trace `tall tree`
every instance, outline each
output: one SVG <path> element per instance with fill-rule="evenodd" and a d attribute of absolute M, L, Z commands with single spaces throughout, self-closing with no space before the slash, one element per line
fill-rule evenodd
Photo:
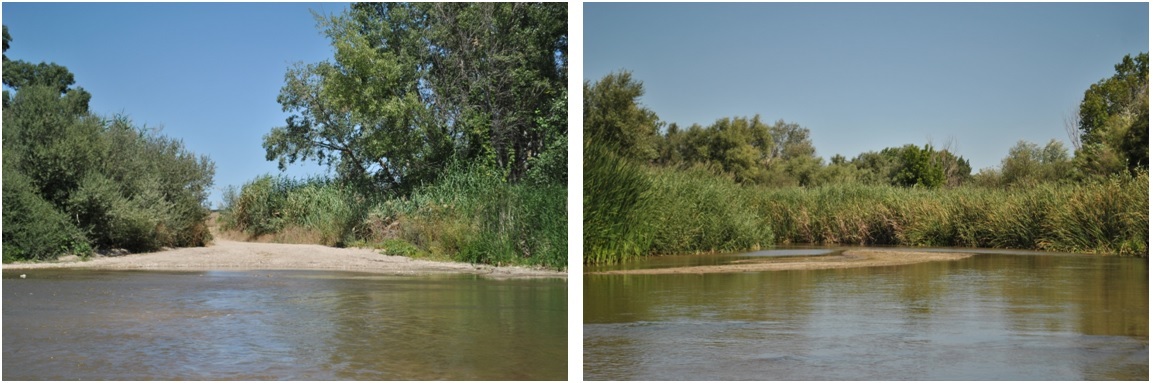
<path fill-rule="evenodd" d="M 1079 111 L 1080 148 L 1074 157 L 1078 168 L 1086 176 L 1100 176 L 1115 173 L 1125 169 L 1132 171 L 1148 167 L 1148 53 L 1142 53 L 1134 57 L 1127 55 L 1115 67 L 1115 75 L 1091 85 L 1085 92 Z"/>
<path fill-rule="evenodd" d="M 900 163 L 893 180 L 896 185 L 911 187 L 918 186 L 933 188 L 943 186 L 945 179 L 945 175 L 942 163 L 933 160 L 935 150 L 929 145 L 919 148 L 914 145 L 906 145 L 900 149 L 899 154 Z"/>
<path fill-rule="evenodd" d="M 633 79 L 630 72 L 624 71 L 607 75 L 595 83 L 584 82 L 584 133 L 585 139 L 608 145 L 610 150 L 626 158 L 646 162 L 656 158 L 655 138 L 660 125 L 657 114 L 638 103 L 644 92 L 643 84 Z"/>
<path fill-rule="evenodd" d="M 266 157 L 284 164 L 310 159 L 333 166 L 342 179 L 361 180 L 390 189 L 431 180 L 453 156 L 463 160 L 488 160 L 506 171 L 510 181 L 524 177 L 533 159 L 567 135 L 564 125 L 549 123 L 567 83 L 567 9 L 564 4 L 388 3 L 357 3 L 342 15 L 317 18 L 336 51 L 332 61 L 308 65 L 298 64 L 289 70 L 279 100 L 286 110 L 294 113 L 285 126 L 276 128 L 265 137 Z"/>
<path fill-rule="evenodd" d="M 424 10 L 431 21 L 431 37 L 436 47 L 431 50 L 431 83 L 436 95 L 451 115 L 476 123 L 469 130 L 474 151 L 487 135 L 487 144 L 482 150 L 493 156 L 499 166 L 508 170 L 510 179 L 518 179 L 527 169 L 528 160 L 542 152 L 548 141 L 562 135 L 536 123 L 536 116 L 567 90 L 567 7 L 564 3 L 419 3 L 418 7 Z M 477 128 L 478 124 L 489 129 Z"/>

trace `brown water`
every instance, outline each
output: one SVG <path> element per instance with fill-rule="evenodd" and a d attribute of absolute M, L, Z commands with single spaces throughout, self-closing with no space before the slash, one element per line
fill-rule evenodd
<path fill-rule="evenodd" d="M 590 380 L 1148 380 L 1148 259 L 1004 252 L 1000 254 L 981 254 L 964 260 L 889 267 L 850 269 L 690 275 L 584 275 L 584 378 Z M 716 264 L 738 259 L 743 255 L 669 257 L 655 261 L 663 265 Z M 760 252 L 754 256 L 776 256 L 771 252 Z M 624 268 L 651 267 L 635 263 Z"/>
<path fill-rule="evenodd" d="M 286 272 L 282 271 L 178 272 L 22 270 L 3 272 L 3 379 L 8 380 L 118 380 L 217 379 L 366 380 L 439 379 L 464 380 L 562 380 L 567 378 L 567 282 L 551 279 L 497 281 L 471 276 L 400 277 L 338 272 Z"/>

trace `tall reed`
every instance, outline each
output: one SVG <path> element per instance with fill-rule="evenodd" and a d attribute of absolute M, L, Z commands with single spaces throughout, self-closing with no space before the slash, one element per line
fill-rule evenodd
<path fill-rule="evenodd" d="M 449 167 L 437 182 L 417 188 L 408 196 L 389 196 L 378 192 L 355 190 L 324 179 L 295 180 L 268 176 L 260 177 L 244 185 L 238 193 L 226 199 L 228 205 L 221 215 L 222 228 L 244 232 L 250 237 L 290 243 L 315 243 L 332 246 L 364 246 L 379 247 L 392 254 L 491 264 L 542 265 L 559 269 L 567 267 L 566 189 L 560 184 L 527 184 L 506 182 L 500 172 L 489 166 L 456 164 Z"/>
<path fill-rule="evenodd" d="M 626 161 L 601 144 L 586 144 L 585 148 L 583 201 L 584 207 L 584 246 L 586 263 L 603 264 L 612 263 L 647 255 L 653 240 L 653 223 L 647 220 L 652 205 L 651 182 L 639 165 Z"/>
<path fill-rule="evenodd" d="M 621 259 L 602 254 L 616 250 L 620 254 L 660 254 L 753 249 L 775 244 L 942 246 L 1029 249 L 1148 257 L 1148 174 L 1115 177 L 1097 183 L 1075 184 L 1040 183 L 1021 187 L 997 188 L 970 186 L 948 189 L 905 188 L 881 185 L 838 184 L 809 188 L 776 188 L 738 185 L 703 169 L 689 170 L 651 169 L 613 176 L 611 166 L 589 172 L 586 160 L 586 264 L 610 263 Z M 610 242 L 616 238 L 626 238 L 639 228 L 645 231 L 647 241 L 630 240 L 624 253 Z M 630 190 L 640 200 L 632 204 L 620 195 L 624 180 L 635 180 Z M 594 208 L 620 213 L 590 220 L 590 199 Z M 589 250 L 590 241 L 598 245 Z M 604 189 L 589 189 L 590 184 Z"/>

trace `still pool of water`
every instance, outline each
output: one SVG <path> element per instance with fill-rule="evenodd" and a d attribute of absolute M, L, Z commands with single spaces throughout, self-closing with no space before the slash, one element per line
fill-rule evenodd
<path fill-rule="evenodd" d="M 1148 259 L 1027 253 L 978 254 L 966 260 L 873 268 L 692 275 L 584 275 L 584 378 L 590 380 L 1148 380 Z M 659 260 L 664 264 L 720 263 L 744 256 L 730 255 L 703 260 Z"/>
<path fill-rule="evenodd" d="M 337 272 L 240 271 L 184 272 L 24 270 L 3 272 L 3 380 L 163 380 L 174 379 L 407 380 L 562 380 L 567 378 L 567 283 L 564 279 L 493 280 L 472 276 L 403 277 Z"/>

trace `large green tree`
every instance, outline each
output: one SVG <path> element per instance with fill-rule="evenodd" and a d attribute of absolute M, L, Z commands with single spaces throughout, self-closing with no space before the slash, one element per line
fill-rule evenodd
<path fill-rule="evenodd" d="M 650 161 L 656 158 L 656 137 L 661 124 L 656 114 L 638 101 L 644 95 L 644 88 L 642 83 L 633 79 L 631 72 L 624 71 L 607 75 L 595 83 L 585 81 L 583 92 L 584 139 L 608 146 L 609 150 L 625 158 L 640 161 Z"/>
<path fill-rule="evenodd" d="M 1006 185 L 1039 182 L 1055 182 L 1065 180 L 1073 175 L 1068 151 L 1061 142 L 1053 139 L 1043 147 L 1031 142 L 1021 141 L 1011 148 L 1008 155 L 1002 160 L 1001 171 L 1001 182 Z"/>
<path fill-rule="evenodd" d="M 946 180 L 943 166 L 940 162 L 934 161 L 934 149 L 929 145 L 919 148 L 914 145 L 906 145 L 899 150 L 898 155 L 900 164 L 892 181 L 897 185 L 910 187 L 915 186 L 934 188 L 942 186 Z"/>
<path fill-rule="evenodd" d="M 1127 169 L 1131 171 L 1148 168 L 1148 53 L 1142 53 L 1134 57 L 1127 55 L 1115 67 L 1115 74 L 1092 85 L 1086 90 L 1079 111 L 1079 128 L 1082 147 L 1075 155 L 1074 161 L 1084 177 L 1095 177 L 1116 173 Z"/>
<path fill-rule="evenodd" d="M 483 3 L 357 3 L 342 15 L 318 17 L 319 25 L 332 42 L 335 53 L 332 61 L 291 67 L 278 100 L 291 115 L 285 126 L 275 128 L 264 138 L 267 158 L 285 164 L 311 159 L 334 167 L 340 179 L 388 188 L 407 187 L 432 180 L 450 160 L 487 161 L 506 171 L 509 180 L 520 180 L 539 156 L 567 136 L 566 125 L 551 123 L 553 114 L 565 114 L 555 106 L 565 93 L 567 81 L 567 9 L 564 4 Z"/>

